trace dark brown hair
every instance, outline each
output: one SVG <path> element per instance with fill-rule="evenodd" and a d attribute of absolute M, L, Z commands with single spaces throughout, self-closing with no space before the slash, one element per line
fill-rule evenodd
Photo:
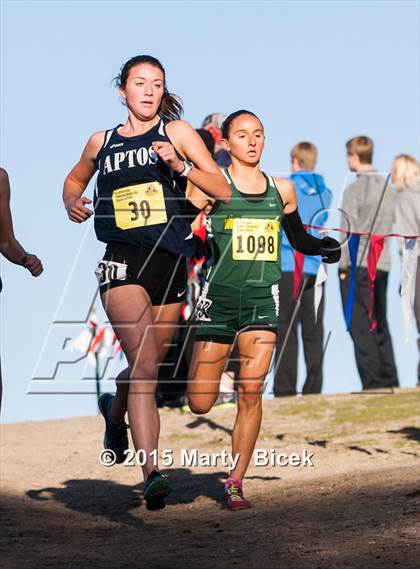
<path fill-rule="evenodd" d="M 169 92 L 166 85 L 166 74 L 164 68 L 158 59 L 148 55 L 139 55 L 133 57 L 123 65 L 119 74 L 114 80 L 115 85 L 120 88 L 125 87 L 130 69 L 135 65 L 144 64 L 149 64 L 161 70 L 164 77 L 164 90 L 162 99 L 158 111 L 160 116 L 169 120 L 179 120 L 183 113 L 183 109 L 182 100 L 177 96 Z"/>
<path fill-rule="evenodd" d="M 250 115 L 256 118 L 261 122 L 258 116 L 254 114 L 254 113 L 247 110 L 242 109 L 232 113 L 225 119 L 222 125 L 222 136 L 224 139 L 228 139 L 230 130 L 231 123 L 232 123 L 234 119 L 242 115 L 247 114 L 245 115 Z"/>
<path fill-rule="evenodd" d="M 202 129 L 196 129 L 196 131 L 199 135 L 203 141 L 207 149 L 210 153 L 213 156 L 215 149 L 215 142 L 213 137 L 210 131 L 200 128 Z"/>

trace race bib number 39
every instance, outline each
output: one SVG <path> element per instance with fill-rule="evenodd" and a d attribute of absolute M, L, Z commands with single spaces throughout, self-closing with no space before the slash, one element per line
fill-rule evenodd
<path fill-rule="evenodd" d="M 159 224 L 167 222 L 167 215 L 162 185 L 158 182 L 148 182 L 118 189 L 113 191 L 112 197 L 116 224 L 122 230 Z"/>
<path fill-rule="evenodd" d="M 232 239 L 232 254 L 234 260 L 278 261 L 278 244 L 279 224 L 279 220 L 241 218 L 233 218 Z"/>

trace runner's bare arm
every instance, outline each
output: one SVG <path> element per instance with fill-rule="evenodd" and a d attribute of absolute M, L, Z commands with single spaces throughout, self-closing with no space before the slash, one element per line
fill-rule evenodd
<path fill-rule="evenodd" d="M 189 201 L 196 207 L 201 210 L 206 214 L 210 212 L 216 200 L 212 199 L 206 194 L 200 190 L 193 184 L 188 180 L 186 192 L 186 196 Z"/>
<path fill-rule="evenodd" d="M 87 197 L 81 197 L 96 170 L 95 160 L 104 140 L 105 132 L 101 131 L 95 133 L 91 136 L 84 149 L 80 159 L 67 176 L 64 183 L 63 194 L 63 201 L 69 217 L 73 221 L 79 223 L 83 222 L 94 213 L 84 205 L 92 202 Z"/>
<path fill-rule="evenodd" d="M 341 248 L 339 243 L 334 239 L 328 236 L 319 239 L 313 236 L 306 231 L 298 212 L 296 192 L 291 181 L 283 178 L 274 178 L 275 182 L 280 194 L 283 203 L 285 215 L 283 225 L 286 235 L 294 249 L 306 255 L 320 255 L 324 263 L 335 263 L 339 261 L 341 254 Z"/>
<path fill-rule="evenodd" d="M 231 196 L 231 190 L 227 181 L 212 158 L 201 138 L 188 122 L 179 120 L 170 122 L 167 126 L 167 131 L 175 147 L 181 155 L 185 157 L 192 162 L 195 166 L 188 175 L 189 181 L 209 196 L 217 200 L 227 203 Z"/>
<path fill-rule="evenodd" d="M 293 183 L 289 180 L 285 178 L 279 177 L 274 177 L 274 180 L 280 195 L 283 205 L 285 214 L 291 213 L 297 209 L 297 199 L 296 192 L 294 188 Z"/>
<path fill-rule="evenodd" d="M 7 171 L 0 167 L 0 253 L 4 255 L 11 262 L 19 265 L 23 265 L 25 251 L 15 237 L 13 227 L 12 217 L 10 207 L 10 186 Z"/>
<path fill-rule="evenodd" d="M 27 254 L 22 246 L 16 238 L 14 234 L 12 218 L 10 207 L 10 185 L 7 171 L 0 167 L 0 253 L 11 262 L 29 269 L 33 276 L 39 276 L 43 271 L 42 263 L 35 254 Z"/>

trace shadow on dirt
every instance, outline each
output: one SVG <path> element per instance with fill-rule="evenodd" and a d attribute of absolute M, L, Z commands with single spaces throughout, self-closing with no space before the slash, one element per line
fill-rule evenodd
<path fill-rule="evenodd" d="M 403 434 L 406 439 L 415 441 L 419 443 L 420 443 L 420 428 L 412 426 L 408 426 L 397 430 L 390 430 L 386 431 L 389 433 L 396 434 Z"/>
<path fill-rule="evenodd" d="M 315 482 L 277 484 L 275 480 L 264 483 L 264 493 L 253 497 L 254 506 L 251 510 L 232 513 L 217 508 L 205 501 L 202 508 L 191 505 L 198 495 L 219 500 L 224 472 L 205 475 L 192 475 L 189 469 L 171 469 L 173 492 L 167 509 L 161 512 L 148 512 L 140 501 L 140 488 L 103 480 L 67 480 L 62 486 L 30 490 L 22 497 L 7 496 L 3 498 L 1 547 L 9 569 L 26 566 L 36 569 L 112 568 L 149 567 L 156 569 L 223 568 L 270 569 L 286 566 L 302 569 L 330 569 L 334 567 L 381 569 L 396 565 L 409 569 L 419 566 L 415 550 L 416 536 L 415 528 L 418 488 L 416 470 L 403 467 L 380 474 L 352 474 L 347 476 L 327 477 Z"/>
<path fill-rule="evenodd" d="M 26 493 L 28 497 L 39 502 L 57 501 L 61 503 L 68 509 L 95 516 L 102 516 L 113 522 L 136 526 L 143 524 L 140 519 L 130 514 L 130 510 L 140 507 L 145 508 L 142 497 L 143 484 L 132 486 L 117 483 L 110 481 L 95 479 L 73 479 L 63 482 L 63 487 L 48 487 L 37 490 L 31 490 Z M 192 474 L 189 469 L 179 469 L 173 468 L 163 473 L 170 474 L 172 492 L 166 500 L 166 504 L 188 504 L 194 502 L 197 497 L 205 496 L 219 503 L 223 492 L 223 482 L 226 477 L 226 471 L 204 474 Z"/>
<path fill-rule="evenodd" d="M 205 417 L 197 417 L 192 421 L 185 426 L 190 429 L 194 429 L 200 427 L 204 425 L 208 426 L 212 430 L 219 430 L 229 435 L 232 435 L 233 430 L 223 426 L 219 424 L 212 420 Z"/>
<path fill-rule="evenodd" d="M 128 512 L 142 503 L 142 494 L 140 490 L 140 485 L 130 486 L 116 483 L 112 481 L 93 479 L 73 479 L 63 482 L 63 487 L 48 487 L 37 490 L 31 490 L 26 493 L 28 497 L 38 502 L 61 502 L 67 509 L 93 516 L 102 516 L 113 522 L 134 526 L 143 525 L 143 521 Z"/>

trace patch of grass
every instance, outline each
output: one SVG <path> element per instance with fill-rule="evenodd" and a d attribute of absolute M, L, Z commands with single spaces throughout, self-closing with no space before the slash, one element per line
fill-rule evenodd
<path fill-rule="evenodd" d="M 384 422 L 412 418 L 418 418 L 420 410 L 420 395 L 417 391 L 407 393 L 397 393 L 386 395 L 379 394 L 375 395 L 357 395 L 347 400 L 341 402 L 337 402 L 332 419 L 332 424 L 337 425 L 347 423 L 361 423 L 365 424 L 371 422 L 379 421 Z"/>
<path fill-rule="evenodd" d="M 328 440 L 327 445 L 341 444 L 343 440 L 352 441 L 352 436 L 361 434 L 369 439 L 369 443 L 375 444 L 375 437 L 382 435 L 390 428 L 390 424 L 397 422 L 401 426 L 401 420 L 407 421 L 406 425 L 414 428 L 419 425 L 420 411 L 420 391 L 413 389 L 384 394 L 374 393 L 355 394 L 350 396 L 343 396 L 298 398 L 284 402 L 278 399 L 276 407 L 272 404 L 267 406 L 268 424 L 262 431 L 261 436 L 276 438 L 279 431 L 286 437 L 285 442 L 291 442 L 297 440 Z M 278 416 L 284 416 L 281 426 L 275 423 Z M 392 437 L 396 439 L 404 437 L 404 433 Z M 296 416 L 296 422 L 291 418 Z"/>
<path fill-rule="evenodd" d="M 309 402 L 298 400 L 293 404 L 279 404 L 276 410 L 276 415 L 287 416 L 294 416 L 299 415 L 300 417 L 304 416 L 310 419 L 320 419 L 329 411 L 334 411 L 334 404 L 322 399 Z"/>
<path fill-rule="evenodd" d="M 338 396 L 335 400 L 329 397 L 323 398 L 321 396 L 308 399 L 304 397 L 285 401 L 280 399 L 275 409 L 271 408 L 277 414 L 288 416 L 292 415 L 306 416 L 310 418 L 317 418 L 330 412 L 336 422 L 347 422 L 376 420 L 378 419 L 393 420 L 399 417 L 404 418 L 420 415 L 420 390 L 411 390 L 391 393 L 363 393 L 344 398 L 340 400 Z"/>

